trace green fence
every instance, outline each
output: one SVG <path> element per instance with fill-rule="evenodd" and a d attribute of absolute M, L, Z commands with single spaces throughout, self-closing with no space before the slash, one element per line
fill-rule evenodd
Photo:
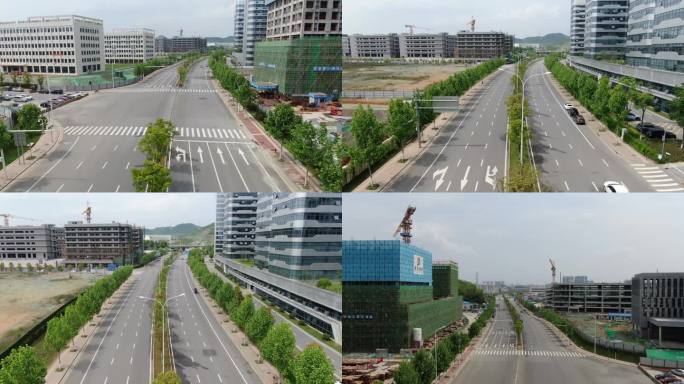
<path fill-rule="evenodd" d="M 648 358 L 661 360 L 678 361 L 684 361 L 684 350 L 678 350 L 656 349 L 646 349 L 646 354 Z"/>

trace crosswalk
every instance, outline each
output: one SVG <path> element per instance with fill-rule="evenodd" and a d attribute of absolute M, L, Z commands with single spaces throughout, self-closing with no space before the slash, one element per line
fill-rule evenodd
<path fill-rule="evenodd" d="M 643 164 L 632 164 L 632 166 L 637 173 L 643 178 L 658 192 L 684 192 L 684 187 L 676 181 L 659 166 L 651 166 Z"/>
<path fill-rule="evenodd" d="M 69 126 L 64 129 L 66 135 L 79 136 L 130 136 L 139 137 L 144 135 L 147 131 L 147 127 L 124 126 Z M 236 129 L 204 128 L 186 127 L 176 127 L 176 139 L 206 139 L 229 140 L 235 140 L 244 141 L 249 140 L 247 136 L 243 131 Z"/>
<path fill-rule="evenodd" d="M 567 358 L 583 358 L 587 356 L 581 352 L 561 351 L 529 350 L 505 349 L 488 349 L 479 349 L 475 350 L 475 355 L 480 356 L 513 356 L 536 357 L 544 357 Z"/>
<path fill-rule="evenodd" d="M 171 87 L 165 87 L 157 88 L 148 87 L 144 88 L 123 88 L 110 90 L 109 92 L 118 93 L 180 93 L 209 94 L 217 92 L 211 89 L 191 89 Z"/>

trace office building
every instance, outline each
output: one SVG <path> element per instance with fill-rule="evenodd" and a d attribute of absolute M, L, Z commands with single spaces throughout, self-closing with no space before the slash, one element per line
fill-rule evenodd
<path fill-rule="evenodd" d="M 646 67 L 661 70 L 684 72 L 684 17 L 684 4 L 677 1 L 662 1 L 650 0 L 648 1 L 632 1 L 629 14 L 629 27 L 626 46 L 626 60 L 629 65 L 640 67 Z"/>
<path fill-rule="evenodd" d="M 586 7 L 584 53 L 585 56 L 593 59 L 600 58 L 624 58 L 628 24 L 629 0 L 587 0 Z"/>
<path fill-rule="evenodd" d="M 238 50 L 242 50 L 244 36 L 245 18 L 245 4 L 244 0 L 237 0 L 235 5 L 234 28 L 234 45 Z"/>
<path fill-rule="evenodd" d="M 426 34 L 408 34 L 404 33 L 399 35 L 399 47 L 400 57 L 405 58 L 440 58 L 453 57 L 453 52 L 448 53 L 449 37 L 448 33 Z"/>
<path fill-rule="evenodd" d="M 166 53 L 170 52 L 170 39 L 162 35 L 155 37 L 155 54 L 158 55 L 162 55 Z"/>
<path fill-rule="evenodd" d="M 669 341 L 684 342 L 684 273 L 642 273 L 634 276 L 632 280 L 632 314 L 634 330 L 644 338 L 657 339 L 661 345 L 663 340 Z"/>
<path fill-rule="evenodd" d="M 348 36 L 349 42 L 350 56 L 357 58 L 396 58 L 400 56 L 400 51 L 399 34 L 393 34 L 361 35 L 359 34 Z"/>
<path fill-rule="evenodd" d="M 461 319 L 462 315 L 462 297 L 458 295 L 458 266 L 453 263 L 432 263 L 432 253 L 417 246 L 406 244 L 398 240 L 380 241 L 351 240 L 343 242 L 343 353 L 374 353 L 378 350 L 386 350 L 390 353 L 397 353 L 406 348 L 420 347 L 423 341 L 434 335 L 438 329 Z"/>
<path fill-rule="evenodd" d="M 512 54 L 514 40 L 513 36 L 500 32 L 467 32 L 463 31 L 458 33 L 453 41 L 455 41 L 455 49 L 451 49 L 453 43 L 448 40 L 447 53 L 448 57 L 454 57 L 464 59 L 469 59 L 484 60 L 504 57 Z"/>
<path fill-rule="evenodd" d="M 266 4 L 268 0 L 245 0 L 243 37 L 242 52 L 241 59 L 243 60 L 242 65 L 250 68 L 254 66 L 254 60 L 256 43 L 266 38 L 266 29 L 268 8 Z"/>
<path fill-rule="evenodd" d="M 61 258 L 62 247 L 64 240 L 64 229 L 56 227 L 53 225 L 42 225 L 38 226 L 0 226 L 0 261 L 7 267 L 9 262 L 32 262 L 43 263 L 50 260 Z"/>
<path fill-rule="evenodd" d="M 105 55 L 107 63 L 122 63 L 126 64 L 133 63 L 143 63 L 155 56 L 155 34 L 154 30 L 142 28 L 143 29 L 116 29 L 111 32 L 104 35 L 105 47 Z"/>
<path fill-rule="evenodd" d="M 505 282 L 503 281 L 485 281 L 479 284 L 479 288 L 483 290 L 486 294 L 496 294 L 501 293 L 501 292 L 505 287 Z"/>
<path fill-rule="evenodd" d="M 65 240 L 64 251 L 65 263 L 72 265 L 84 264 L 90 267 L 102 267 L 112 263 L 122 265 L 138 263 L 143 250 L 144 233 L 142 228 L 127 224 L 116 223 L 104 224 L 90 224 L 77 221 L 65 224 Z"/>
<path fill-rule="evenodd" d="M 571 24 L 570 33 L 571 43 L 570 54 L 575 55 L 582 55 L 584 52 L 584 48 L 586 21 L 586 0 L 571 0 Z"/>
<path fill-rule="evenodd" d="M 233 259 L 254 259 L 255 252 L 257 205 L 257 201 L 258 197 L 257 193 L 228 193 L 228 194 L 217 194 L 217 211 L 215 253 Z"/>
<path fill-rule="evenodd" d="M 591 282 L 587 276 L 563 276 L 562 279 L 562 283 L 571 283 L 580 284 L 589 283 Z"/>
<path fill-rule="evenodd" d="M 159 36 L 155 38 L 155 51 L 157 54 L 184 53 L 195 51 L 200 52 L 205 52 L 207 49 L 207 42 L 206 38 L 198 37 L 183 37 L 176 36 L 171 38 L 167 38 L 163 36 Z"/>
<path fill-rule="evenodd" d="M 253 86 L 259 91 L 266 90 L 270 91 L 274 90 L 289 97 L 307 97 L 311 93 L 329 94 L 331 99 L 336 99 L 342 88 L 342 57 L 343 53 L 341 29 L 342 19 L 342 6 L 340 0 L 266 0 L 267 11 L 265 40 L 256 44 L 254 60 Z M 247 52 L 245 62 L 249 61 Z"/>
<path fill-rule="evenodd" d="M 561 312 L 588 313 L 627 313 L 632 311 L 632 287 L 631 283 L 574 283 L 554 283 L 549 290 L 547 297 L 547 305 L 556 311 Z"/>
<path fill-rule="evenodd" d="M 351 52 L 350 37 L 346 35 L 343 35 L 342 38 L 343 56 L 344 58 L 348 58 L 352 57 Z"/>
<path fill-rule="evenodd" d="M 19 72 L 21 73 L 59 75 L 76 75 L 104 71 L 105 65 L 105 51 L 103 29 L 103 24 L 101 20 L 74 15 L 68 16 L 32 17 L 24 21 L 8 22 L 0 22 L 0 72 L 5 73 Z"/>

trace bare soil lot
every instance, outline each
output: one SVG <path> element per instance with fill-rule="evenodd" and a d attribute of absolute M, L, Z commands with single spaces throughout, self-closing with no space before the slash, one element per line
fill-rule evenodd
<path fill-rule="evenodd" d="M 445 79 L 454 74 L 468 68 L 462 64 L 349 64 L 344 66 L 343 77 L 343 90 L 348 91 L 410 91 L 422 89 L 431 84 Z"/>
<path fill-rule="evenodd" d="M 98 276 L 85 273 L 65 273 L 36 274 L 18 273 L 0 273 L 0 351 L 4 350 L 37 323 L 97 280 Z"/>

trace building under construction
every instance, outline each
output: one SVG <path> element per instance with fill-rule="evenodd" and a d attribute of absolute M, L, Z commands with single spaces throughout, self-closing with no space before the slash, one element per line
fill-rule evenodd
<path fill-rule="evenodd" d="M 343 353 L 373 353 L 379 350 L 386 350 L 391 353 L 398 353 L 402 349 L 419 347 L 423 341 L 435 334 L 438 329 L 461 319 L 462 315 L 462 297 L 458 295 L 458 269 L 455 263 L 432 263 L 432 254 L 428 251 L 399 240 L 374 241 L 343 241 Z"/>
<path fill-rule="evenodd" d="M 120 265 L 137 264 L 143 252 L 144 229 L 128 224 L 115 223 L 103 224 L 95 224 L 73 220 L 65 225 L 65 237 L 63 254 L 67 265 L 85 265 L 89 267 L 102 267 L 112 263 Z"/>
<path fill-rule="evenodd" d="M 512 53 L 514 45 L 514 37 L 502 32 L 481 32 L 463 31 L 456 34 L 455 44 L 456 44 L 454 56 L 458 58 L 475 59 L 486 59 L 504 57 Z"/>

